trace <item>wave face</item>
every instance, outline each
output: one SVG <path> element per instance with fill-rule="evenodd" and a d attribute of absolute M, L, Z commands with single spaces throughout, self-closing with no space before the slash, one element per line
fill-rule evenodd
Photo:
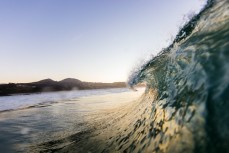
<path fill-rule="evenodd" d="M 143 82 L 147 84 L 149 91 L 153 89 L 157 91 L 157 95 L 155 99 L 151 101 L 151 111 L 147 120 L 141 118 L 139 122 L 140 124 L 135 131 L 137 136 L 142 129 L 145 133 L 143 139 L 138 137 L 131 145 L 126 148 L 128 152 L 148 152 L 152 151 L 157 152 L 229 152 L 229 60 L 229 2 L 226 0 L 209 1 L 203 10 L 181 29 L 173 43 L 169 47 L 165 49 L 157 56 L 141 67 L 141 70 L 132 74 L 128 82 L 130 86 Z M 138 151 L 136 150 L 136 146 L 141 146 Z"/>

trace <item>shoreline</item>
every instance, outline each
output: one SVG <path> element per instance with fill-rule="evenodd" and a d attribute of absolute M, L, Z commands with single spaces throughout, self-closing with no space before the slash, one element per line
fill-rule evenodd
<path fill-rule="evenodd" d="M 16 94 L 27 94 L 36 93 L 49 92 L 62 91 L 81 90 L 99 89 L 116 88 L 120 88 L 127 87 L 126 83 L 124 82 L 103 83 L 101 82 L 86 82 L 76 79 L 72 78 L 68 78 L 60 81 L 56 81 L 51 79 L 46 79 L 35 82 L 25 83 L 16 83 L 0 84 L 0 96 L 10 96 Z"/>

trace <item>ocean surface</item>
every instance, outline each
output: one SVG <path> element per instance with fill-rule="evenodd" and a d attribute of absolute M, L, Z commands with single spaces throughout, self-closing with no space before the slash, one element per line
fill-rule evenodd
<path fill-rule="evenodd" d="M 139 83 L 145 83 L 147 87 L 136 92 L 130 91 L 126 89 L 117 89 L 117 92 L 108 92 L 104 90 L 105 94 L 101 94 L 93 91 L 94 95 L 86 96 L 74 95 L 76 96 L 52 96 L 48 95 L 44 96 L 34 95 L 29 96 L 23 100 L 26 95 L 21 95 L 21 98 L 5 97 L 5 100 L 1 99 L 1 110 L 16 109 L 12 111 L 7 111 L 0 113 L 0 145 L 1 151 L 6 152 L 14 151 L 23 152 L 51 152 L 94 153 L 210 153 L 229 153 L 229 4 L 228 0 L 208 0 L 206 6 L 186 24 L 181 29 L 172 43 L 155 57 L 149 60 L 135 70 L 130 76 L 128 80 L 129 87 L 134 88 Z M 7 101 L 12 104 L 7 104 Z"/>
<path fill-rule="evenodd" d="M 0 97 L 0 112 L 2 111 L 11 110 L 28 107 L 31 106 L 44 103 L 46 104 L 48 103 L 52 103 L 69 100 L 73 100 L 76 98 L 95 95 L 102 95 L 112 93 L 118 93 L 130 91 L 128 89 L 124 88 L 120 88 L 118 89 L 107 89 L 87 90 L 76 90 L 68 91 L 52 92 L 48 92 L 32 94 L 20 94 L 12 96 L 6 96 Z"/>
<path fill-rule="evenodd" d="M 3 97 L 0 97 L 1 105 L 1 110 L 5 110 L 0 113 L 0 152 L 50 152 L 57 151 L 77 141 L 77 139 L 84 140 L 80 138 L 82 134 L 90 131 L 95 120 L 100 120 L 105 117 L 103 113 L 112 112 L 118 108 L 128 105 L 130 105 L 144 93 L 144 88 L 139 88 L 137 92 L 126 88 L 117 88 L 115 89 L 105 89 L 91 90 L 75 91 L 55 92 L 26 95 L 19 95 Z"/>

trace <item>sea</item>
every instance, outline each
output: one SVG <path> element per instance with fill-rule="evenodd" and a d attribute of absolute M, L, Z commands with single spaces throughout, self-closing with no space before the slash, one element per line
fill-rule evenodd
<path fill-rule="evenodd" d="M 126 88 L 113 88 L 111 89 L 79 90 L 56 92 L 40 93 L 24 95 L 17 95 L 0 97 L 0 152 L 6 153 L 9 152 L 51 152 L 60 150 L 76 142 L 75 138 L 80 139 L 81 134 L 90 131 L 95 120 L 100 120 L 105 117 L 103 115 L 113 111 L 118 108 L 130 105 L 144 93 L 144 88 L 138 88 L 137 91 Z"/>
<path fill-rule="evenodd" d="M 78 91 L 65 92 L 57 93 L 48 93 L 37 95 L 20 95 L 8 97 L 2 97 L 0 100 L 0 151 L 5 152 L 40 152 L 87 153 L 229 153 L 229 4 L 228 0 L 208 0 L 206 6 L 196 15 L 191 18 L 180 30 L 171 44 L 165 48 L 156 56 L 146 61 L 129 75 L 128 84 L 132 90 L 126 89 L 109 89 L 88 91 L 90 94 L 84 91 Z M 146 84 L 146 88 L 138 90 L 134 92 L 135 86 L 140 83 Z"/>

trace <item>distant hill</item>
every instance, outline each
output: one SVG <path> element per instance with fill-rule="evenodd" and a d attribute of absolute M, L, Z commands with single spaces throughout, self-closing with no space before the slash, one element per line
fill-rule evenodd
<path fill-rule="evenodd" d="M 59 84 L 67 90 L 71 90 L 75 88 L 78 89 L 84 89 L 84 87 L 83 82 L 77 79 L 72 78 L 69 78 L 59 81 Z"/>
<path fill-rule="evenodd" d="M 83 82 L 77 79 L 71 78 L 68 78 L 64 79 L 58 82 L 63 83 L 79 83 Z"/>
<path fill-rule="evenodd" d="M 27 83 L 14 83 L 4 84 L 0 84 L 0 96 L 5 96 L 14 94 L 25 93 L 48 92 L 53 91 L 60 91 L 77 90 L 94 89 L 113 88 L 119 88 L 126 87 L 126 86 L 125 82 L 104 83 L 96 82 L 84 82 L 80 80 L 72 78 L 66 78 L 66 79 L 59 81 L 55 81 L 51 79 L 46 79 L 35 82 Z"/>
<path fill-rule="evenodd" d="M 51 79 L 43 79 L 45 80 L 41 80 L 37 82 L 33 82 L 33 84 L 54 84 L 58 82 Z"/>

